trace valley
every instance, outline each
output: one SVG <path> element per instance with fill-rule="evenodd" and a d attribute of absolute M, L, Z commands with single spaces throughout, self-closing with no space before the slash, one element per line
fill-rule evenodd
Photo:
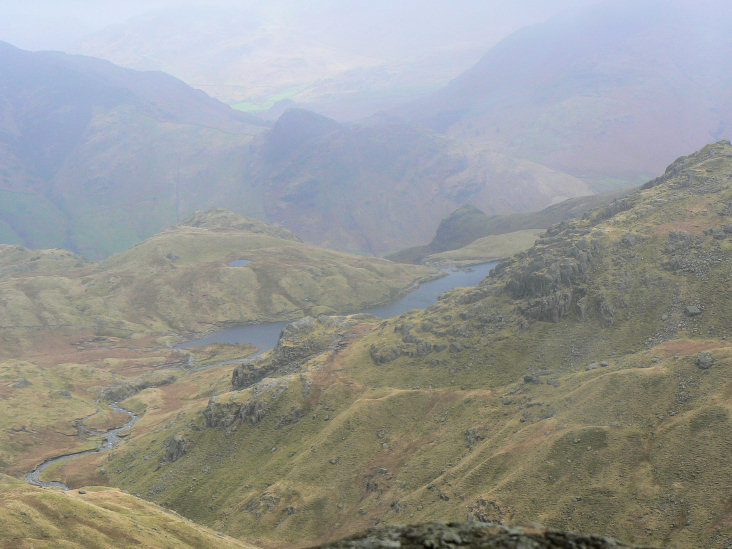
<path fill-rule="evenodd" d="M 728 96 L 730 9 L 706 5 L 696 10 L 677 0 L 661 11 L 652 0 L 581 7 L 506 36 L 470 68 L 423 89 L 355 121 L 346 122 L 306 108 L 315 104 L 286 103 L 270 121 L 238 111 L 190 86 L 201 84 L 200 72 L 188 84 L 164 73 L 124 68 L 100 59 L 56 52 L 29 52 L 0 43 L 0 63 L 9 84 L 0 91 L 0 240 L 33 248 L 65 247 L 89 259 L 101 259 L 120 252 L 200 210 L 221 207 L 288 228 L 313 245 L 355 253 L 385 255 L 425 243 L 448 214 L 468 203 L 491 216 L 534 212 L 572 198 L 617 192 L 643 183 L 662 169 L 670 159 L 723 137 L 732 117 Z M 303 73 L 321 70 L 351 73 L 337 62 L 329 68 L 323 57 L 345 54 L 331 49 L 314 51 L 309 38 L 305 49 L 315 58 L 285 72 L 270 67 L 273 76 L 305 80 L 281 84 L 288 90 L 313 84 Z M 235 28 L 228 18 L 222 36 L 210 30 L 224 15 L 204 13 L 193 25 L 212 42 L 185 61 L 188 66 L 223 47 L 221 40 Z M 281 63 L 291 58 L 272 43 L 260 44 L 251 36 L 237 36 L 225 51 L 234 57 L 208 60 L 215 66 L 248 57 L 250 48 L 279 51 Z M 146 64 L 122 35 L 90 42 L 120 61 Z M 335 105 L 358 94 L 327 79 L 314 87 L 335 88 L 314 102 Z M 166 23 L 157 16 L 134 24 L 157 27 L 179 45 L 181 21 Z M 159 43 L 161 65 L 171 64 L 174 48 L 149 31 L 134 42 Z M 347 55 L 346 65 L 362 67 L 347 79 L 369 80 L 369 60 Z M 256 27 L 266 41 L 273 30 Z M 573 44 L 584 39 L 587 47 L 577 49 Z"/>
<path fill-rule="evenodd" d="M 719 0 L 539 0 L 523 4 L 465 0 L 439 5 L 416 1 L 206 2 L 98 3 L 0 7 L 0 547 L 443 548 L 732 548 L 732 114 L 732 8 Z M 41 50 L 64 39 L 63 51 Z"/>
<path fill-rule="evenodd" d="M 5 471 L 22 475 L 42 461 L 38 456 L 94 448 L 94 439 L 75 438 L 79 418 L 99 430 L 124 425 L 126 416 L 96 412 L 99 394 L 140 416 L 126 441 L 109 451 L 57 463 L 41 474 L 41 480 L 60 480 L 73 491 L 96 485 L 113 486 L 255 546 L 307 546 L 343 537 L 375 525 L 471 518 L 513 524 L 538 520 L 548 527 L 607 534 L 629 542 L 650 545 L 724 547 L 732 525 L 725 494 L 729 493 L 730 407 L 729 283 L 732 266 L 732 146 L 722 141 L 676 161 L 660 177 L 621 198 L 549 227 L 530 248 L 500 262 L 478 287 L 450 290 L 426 309 L 403 312 L 385 320 L 369 315 L 313 315 L 285 326 L 274 350 L 246 359 L 255 349 L 222 343 L 183 349 L 151 346 L 147 337 L 108 337 L 46 351 L 27 348 L 22 359 L 4 359 L 3 406 L 12 411 L 0 447 Z M 225 232 L 245 221 L 216 210 L 187 223 Z M 36 405 L 39 387 L 47 391 L 41 414 L 24 407 L 32 394 Z M 246 255 L 224 253 L 224 267 Z M 190 260 L 180 245 L 174 249 L 182 265 Z M 168 250 L 145 244 L 134 256 L 147 257 L 145 250 Z M 123 255 L 108 264 L 129 261 Z"/>

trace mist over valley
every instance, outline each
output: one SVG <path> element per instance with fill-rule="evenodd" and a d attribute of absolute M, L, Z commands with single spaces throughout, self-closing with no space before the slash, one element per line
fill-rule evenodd
<path fill-rule="evenodd" d="M 475 1 L 211 1 L 95 2 L 41 0 L 32 6 L 0 6 L 0 492 L 0 545 L 11 547 L 729 547 L 732 543 L 732 345 L 732 100 L 732 7 L 719 1 L 649 0 Z"/>

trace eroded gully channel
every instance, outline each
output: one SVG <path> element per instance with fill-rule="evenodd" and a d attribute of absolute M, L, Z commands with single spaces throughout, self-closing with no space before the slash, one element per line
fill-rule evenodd
<path fill-rule="evenodd" d="M 384 318 L 395 316 L 409 310 L 425 308 L 434 303 L 440 294 L 457 287 L 470 287 L 479 284 L 496 264 L 496 261 L 473 266 L 469 268 L 446 271 L 446 275 L 436 279 L 422 283 L 417 288 L 398 299 L 388 304 L 358 311 Z M 276 345 L 280 332 L 290 322 L 284 321 L 253 325 L 239 326 L 223 329 L 202 338 L 181 343 L 175 348 L 185 348 L 217 343 L 242 344 L 247 343 L 255 345 L 259 350 L 258 355 L 271 349 Z M 56 463 L 94 453 L 110 450 L 120 442 L 120 435 L 129 430 L 138 418 L 134 413 L 115 404 L 109 404 L 112 410 L 127 414 L 130 419 L 123 426 L 102 432 L 91 431 L 92 435 L 104 437 L 104 441 L 98 448 L 58 456 L 45 461 L 25 477 L 30 484 L 46 487 L 59 487 L 68 491 L 68 486 L 58 481 L 41 481 L 40 476 L 45 469 Z"/>

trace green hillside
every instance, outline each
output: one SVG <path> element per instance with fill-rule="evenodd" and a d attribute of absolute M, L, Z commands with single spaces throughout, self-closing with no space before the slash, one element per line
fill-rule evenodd
<path fill-rule="evenodd" d="M 0 279 L 0 299 L 3 305 L 0 333 L 6 355 L 18 345 L 32 344 L 40 331 L 66 330 L 102 337 L 133 337 L 152 334 L 188 334 L 209 331 L 217 327 L 299 318 L 303 315 L 353 311 L 390 301 L 417 281 L 437 276 L 437 272 L 426 267 L 392 263 L 386 260 L 352 255 L 319 248 L 303 243 L 289 231 L 223 210 L 196 213 L 180 224 L 102 262 L 90 265 L 69 252 L 59 250 L 34 252 L 11 246 L 0 248 L 0 271 L 9 274 Z M 230 266 L 234 260 L 249 260 L 245 266 Z M 1 261 L 7 256 L 7 268 Z"/>
<path fill-rule="evenodd" d="M 246 549 L 252 546 L 219 534 L 191 522 L 169 511 L 114 489 L 102 488 L 93 488 L 80 492 L 67 492 L 43 490 L 0 474 L 0 487 L 4 497 L 0 505 L 0 542 L 4 547 L 33 548 L 85 547 L 92 548 L 119 547 L 196 548 L 205 547 L 238 548 Z"/>
<path fill-rule="evenodd" d="M 722 141 L 674 162 L 664 175 L 621 200 L 550 228 L 532 248 L 501 263 L 478 288 L 452 290 L 431 307 L 384 321 L 367 317 L 323 318 L 294 325 L 270 354 L 221 375 L 213 393 L 196 392 L 173 414 L 154 412 L 154 403 L 175 394 L 177 383 L 138 398 L 148 402 L 145 425 L 102 466 L 108 482 L 170 507 L 199 522 L 260 544 L 296 547 L 334 539 L 382 522 L 389 524 L 430 520 L 464 520 L 467 516 L 512 524 L 536 522 L 555 528 L 610 535 L 630 542 L 678 547 L 726 547 L 731 542 L 732 522 L 728 495 L 732 488 L 730 398 L 732 365 L 730 284 L 732 257 L 732 145 Z M 163 440 L 180 440 L 180 452 L 169 460 Z"/>

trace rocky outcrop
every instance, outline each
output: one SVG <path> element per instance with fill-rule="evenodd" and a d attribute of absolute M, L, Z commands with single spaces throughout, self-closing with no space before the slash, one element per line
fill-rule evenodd
<path fill-rule="evenodd" d="M 170 375 L 139 379 L 133 382 L 125 383 L 106 388 L 101 392 L 100 399 L 107 402 L 120 402 L 148 388 L 164 386 L 172 383 L 177 380 L 176 376 Z"/>
<path fill-rule="evenodd" d="M 269 407 L 267 400 L 257 398 L 253 398 L 243 403 L 237 402 L 219 403 L 212 399 L 202 413 L 203 413 L 207 427 L 212 428 L 224 429 L 229 434 L 237 429 L 242 423 L 258 424 L 265 416 Z"/>
<path fill-rule="evenodd" d="M 367 549 L 390 548 L 420 549 L 427 548 L 449 548 L 464 547 L 490 549 L 604 549 L 634 547 L 610 538 L 591 535 L 584 535 L 555 530 L 518 528 L 483 522 L 441 523 L 435 522 L 406 526 L 389 526 L 372 529 L 360 534 L 338 541 L 319 546 L 324 549 Z"/>
<path fill-rule="evenodd" d="M 401 356 L 401 351 L 398 347 L 392 346 L 388 346 L 378 347 L 374 344 L 372 344 L 369 349 L 370 356 L 373 362 L 378 365 L 392 362 Z"/>
<path fill-rule="evenodd" d="M 599 310 L 589 306 L 584 285 L 587 279 L 593 256 L 600 248 L 597 242 L 592 241 L 586 236 L 590 229 L 561 223 L 550 228 L 529 251 L 517 255 L 496 267 L 491 274 L 491 279 L 503 282 L 503 291 L 513 299 L 519 301 L 518 308 L 524 317 L 542 321 L 556 322 L 574 311 L 582 321 L 589 312 Z M 629 242 L 635 242 L 634 238 L 628 238 Z"/>
<path fill-rule="evenodd" d="M 257 362 L 246 362 L 235 368 L 232 374 L 232 385 L 235 390 L 241 390 L 253 385 L 266 377 L 285 375 L 296 371 L 307 361 L 330 348 L 335 349 L 343 337 L 346 330 L 356 323 L 357 319 L 346 317 L 321 317 L 317 319 L 307 316 L 285 326 L 280 334 L 277 345 L 267 357 Z"/>
<path fill-rule="evenodd" d="M 182 457 L 187 452 L 190 442 L 186 440 L 184 436 L 179 434 L 167 438 L 163 443 L 164 454 L 163 455 L 162 461 L 171 463 L 176 461 Z"/>
<path fill-rule="evenodd" d="M 563 287 L 570 287 L 585 281 L 585 276 L 592 258 L 589 242 L 585 239 L 580 239 L 575 244 L 560 237 L 548 237 L 538 241 L 546 247 L 551 246 L 554 250 L 545 250 L 538 247 L 534 248 L 527 254 L 527 258 L 519 268 L 512 270 L 505 286 L 507 292 L 515 299 L 528 297 L 532 298 L 549 296 Z"/>
<path fill-rule="evenodd" d="M 708 351 L 702 351 L 697 354 L 696 360 L 695 358 L 695 363 L 700 369 L 705 370 L 710 368 L 714 364 L 714 360 L 712 356 Z"/>

